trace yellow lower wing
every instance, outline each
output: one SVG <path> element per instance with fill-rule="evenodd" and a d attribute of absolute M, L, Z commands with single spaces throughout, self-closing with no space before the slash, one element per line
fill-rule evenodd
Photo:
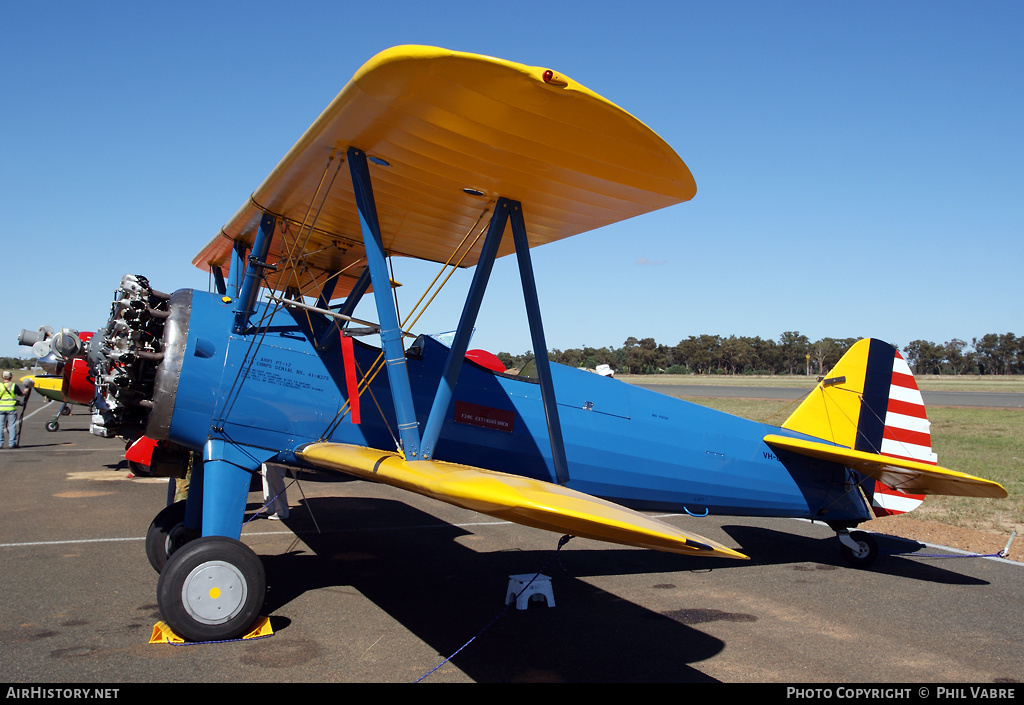
<path fill-rule="evenodd" d="M 65 400 L 62 390 L 63 380 L 63 376 L 38 375 L 22 379 L 23 383 L 31 380 L 33 389 L 49 399 L 59 401 Z"/>
<path fill-rule="evenodd" d="M 397 453 L 350 445 L 330 443 L 314 443 L 299 449 L 296 454 L 303 460 L 315 466 L 337 470 L 365 479 L 384 483 L 478 512 L 531 527 L 620 544 L 678 553 L 746 559 L 744 555 L 700 536 L 688 535 L 669 525 L 624 507 L 551 483 L 459 464 L 425 460 L 408 462 Z"/>
<path fill-rule="evenodd" d="M 1001 485 L 992 481 L 929 464 L 850 449 L 823 443 L 769 434 L 763 440 L 775 450 L 785 450 L 806 456 L 843 464 L 890 487 L 912 494 L 964 496 L 987 498 L 1006 498 L 1008 493 Z"/>

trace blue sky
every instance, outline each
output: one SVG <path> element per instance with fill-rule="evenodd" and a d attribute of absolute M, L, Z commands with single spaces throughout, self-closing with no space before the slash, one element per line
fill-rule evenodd
<path fill-rule="evenodd" d="M 699 188 L 694 201 L 533 251 L 549 348 L 620 346 L 629 335 L 671 345 L 700 333 L 773 338 L 795 329 L 811 338 L 876 336 L 901 346 L 917 338 L 939 343 L 996 332 L 1024 334 L 1020 269 L 1024 253 L 1024 42 L 1024 4 L 1017 2 L 590 2 L 192 2 L 6 3 L 0 55 L 0 200 L 7 300 L 0 310 L 0 355 L 28 355 L 15 341 L 19 330 L 44 324 L 90 330 L 102 327 L 122 273 L 141 273 L 159 290 L 208 287 L 208 278 L 189 261 L 231 216 L 362 63 L 385 47 L 408 43 L 429 44 L 551 67 L 616 102 L 659 132 L 689 164 Z M 472 346 L 517 353 L 531 349 L 514 257 L 497 264 Z M 419 323 L 418 332 L 446 331 L 457 324 L 467 272 Z M 423 265 L 400 261 L 394 266 L 407 296 L 428 279 Z"/>

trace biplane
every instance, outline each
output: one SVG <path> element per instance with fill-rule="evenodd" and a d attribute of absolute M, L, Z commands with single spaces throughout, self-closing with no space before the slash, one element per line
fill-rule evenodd
<path fill-rule="evenodd" d="M 650 511 L 816 519 L 833 527 L 849 560 L 866 565 L 878 550 L 868 535 L 850 530 L 871 517 L 879 492 L 1005 497 L 1000 485 L 936 465 L 919 394 L 896 349 L 876 339 L 858 342 L 781 428 L 756 423 L 549 361 L 530 249 L 686 201 L 697 193 L 693 175 L 675 151 L 644 123 L 584 86 L 550 69 L 432 47 L 403 46 L 384 51 L 364 64 L 238 211 L 192 261 L 211 275 L 214 291 L 156 292 L 141 275 L 125 275 L 97 350 L 95 376 L 107 403 L 96 433 L 153 439 L 186 450 L 192 456 L 189 498 L 157 513 L 147 535 L 147 555 L 158 572 L 158 605 L 170 629 L 188 640 L 226 639 L 241 636 L 259 614 L 266 589 L 261 559 L 239 539 L 251 480 L 266 462 L 333 470 L 407 490 L 506 520 L 559 533 L 693 556 L 743 560 L 743 553 L 649 516 Z M 515 375 L 482 363 L 466 350 L 494 262 L 505 255 L 517 258 L 535 362 Z M 473 267 L 461 317 L 450 345 L 408 332 L 411 318 L 399 319 L 389 257 L 433 261 L 442 269 Z M 371 294 L 377 320 L 355 317 L 356 304 Z"/>

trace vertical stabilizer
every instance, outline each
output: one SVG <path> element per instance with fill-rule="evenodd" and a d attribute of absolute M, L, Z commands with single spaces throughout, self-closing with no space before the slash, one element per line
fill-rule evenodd
<path fill-rule="evenodd" d="M 931 449 L 930 428 L 921 394 L 909 366 L 894 347 L 878 339 L 863 339 L 854 344 L 782 426 L 787 429 L 812 436 L 860 451 L 936 464 L 938 459 Z M 917 507 L 923 499 L 923 495 L 910 495 L 875 482 L 872 500 L 875 515 L 882 516 L 907 512 Z"/>

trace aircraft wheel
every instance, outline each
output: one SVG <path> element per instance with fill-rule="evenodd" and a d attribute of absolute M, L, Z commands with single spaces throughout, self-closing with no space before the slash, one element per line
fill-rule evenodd
<path fill-rule="evenodd" d="M 46 424 L 46 430 L 51 432 L 55 432 L 59 429 L 59 425 L 56 420 L 52 420 Z"/>
<path fill-rule="evenodd" d="M 157 595 L 159 608 L 169 627 L 179 636 L 192 641 L 212 641 L 233 639 L 244 635 L 258 617 L 264 603 L 266 586 L 264 569 L 260 558 L 243 543 L 226 537 L 210 536 L 196 539 L 171 555 L 159 577 Z"/>
<path fill-rule="evenodd" d="M 162 571 L 170 555 L 190 541 L 198 537 L 197 532 L 187 529 L 184 524 L 186 500 L 182 500 L 166 507 L 158 513 L 152 522 L 147 532 L 145 545 L 147 557 L 152 566 L 158 573 Z"/>
<path fill-rule="evenodd" d="M 870 534 L 862 531 L 852 531 L 848 536 L 859 546 L 855 550 L 844 543 L 840 544 L 841 553 L 845 561 L 852 567 L 863 569 L 868 568 L 878 556 L 879 550 L 876 540 Z"/>
<path fill-rule="evenodd" d="M 128 463 L 129 468 L 133 475 L 140 477 L 151 477 L 152 475 L 151 467 L 138 462 L 129 460 Z"/>
<path fill-rule="evenodd" d="M 71 415 L 72 411 L 70 407 L 65 406 L 61 410 L 60 415 L 64 416 L 68 416 Z"/>

